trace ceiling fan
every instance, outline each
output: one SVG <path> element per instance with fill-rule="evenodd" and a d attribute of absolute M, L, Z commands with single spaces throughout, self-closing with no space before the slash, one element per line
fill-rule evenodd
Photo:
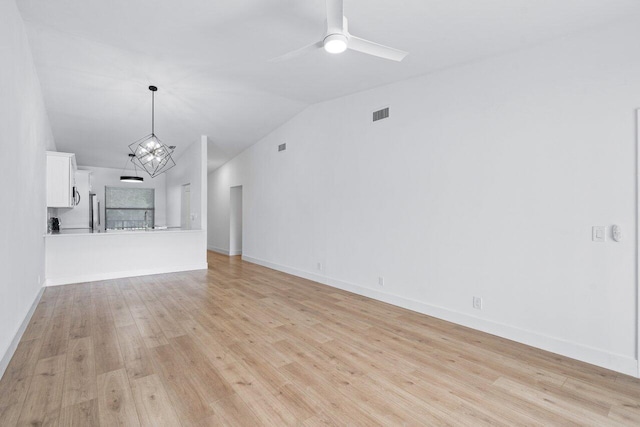
<path fill-rule="evenodd" d="M 353 50 L 385 59 L 401 62 L 408 53 L 403 51 L 385 46 L 351 35 L 348 30 L 348 23 L 343 11 L 343 0 L 326 0 L 327 11 L 326 30 L 324 38 L 320 41 L 314 43 L 271 60 L 271 62 L 280 62 L 319 48 L 323 48 L 328 52 L 334 54 L 342 53 L 347 49 Z"/>

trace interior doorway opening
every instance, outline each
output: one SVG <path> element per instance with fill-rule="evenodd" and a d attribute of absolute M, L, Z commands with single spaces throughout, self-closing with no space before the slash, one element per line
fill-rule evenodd
<path fill-rule="evenodd" d="M 241 255 L 243 248 L 243 222 L 242 218 L 243 204 L 243 190 L 242 186 L 237 186 L 235 187 L 231 187 L 230 192 L 230 238 L 229 255 L 232 256 Z"/>

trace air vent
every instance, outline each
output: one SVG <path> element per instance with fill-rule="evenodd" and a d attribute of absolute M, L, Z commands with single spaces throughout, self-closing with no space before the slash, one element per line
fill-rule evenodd
<path fill-rule="evenodd" d="M 373 112 L 373 122 L 388 118 L 389 116 L 389 107 Z"/>
<path fill-rule="evenodd" d="M 286 149 L 286 143 L 285 143 L 278 145 L 278 152 L 285 151 Z"/>

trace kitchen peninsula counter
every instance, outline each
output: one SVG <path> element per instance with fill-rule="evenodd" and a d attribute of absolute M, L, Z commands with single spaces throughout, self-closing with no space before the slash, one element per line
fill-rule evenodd
<path fill-rule="evenodd" d="M 207 269 L 206 252 L 206 230 L 196 229 L 184 229 L 171 227 L 145 230 L 114 230 L 93 232 L 89 229 L 64 229 L 59 233 L 45 234 L 46 268 L 47 285 L 61 285 L 144 275 L 203 269 Z"/>
<path fill-rule="evenodd" d="M 185 229 L 178 227 L 158 227 L 160 228 L 140 229 L 134 229 L 128 230 L 124 229 L 112 230 L 92 230 L 89 228 L 76 228 L 62 229 L 58 232 L 53 232 L 45 234 L 45 237 L 70 236 L 87 235 L 110 235 L 128 233 L 126 234 L 141 233 L 170 232 L 199 232 L 202 230 L 196 229 Z"/>

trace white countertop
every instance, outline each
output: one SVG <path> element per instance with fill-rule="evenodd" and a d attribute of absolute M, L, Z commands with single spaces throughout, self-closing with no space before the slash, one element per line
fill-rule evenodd
<path fill-rule="evenodd" d="M 56 237 L 83 236 L 99 236 L 112 235 L 135 234 L 146 234 L 165 233 L 188 232 L 199 232 L 203 230 L 199 229 L 183 229 L 179 227 L 170 227 L 166 228 L 160 228 L 144 230 L 107 230 L 109 231 L 101 230 L 93 231 L 89 228 L 83 228 L 61 229 L 60 232 L 45 234 L 44 237 Z"/>

